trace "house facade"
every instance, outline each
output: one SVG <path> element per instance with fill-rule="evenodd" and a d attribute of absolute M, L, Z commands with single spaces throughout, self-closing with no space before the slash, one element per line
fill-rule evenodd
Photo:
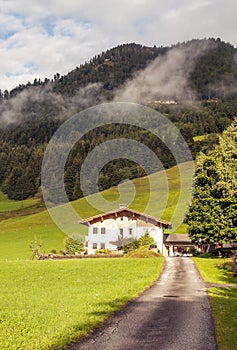
<path fill-rule="evenodd" d="M 131 240 L 138 239 L 147 232 L 152 236 L 159 251 L 164 254 L 165 250 L 164 241 L 164 228 L 171 228 L 171 223 L 164 220 L 158 219 L 122 206 L 119 209 L 92 217 L 85 220 L 81 220 L 79 223 L 88 226 L 88 233 L 85 239 L 85 245 L 88 250 L 88 254 L 95 254 L 95 251 L 104 248 L 114 251 L 120 249 L 127 240 Z"/>

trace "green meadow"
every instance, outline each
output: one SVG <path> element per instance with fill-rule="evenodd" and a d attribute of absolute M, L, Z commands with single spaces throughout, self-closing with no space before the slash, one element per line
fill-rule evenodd
<path fill-rule="evenodd" d="M 217 337 L 218 345 L 218 350 L 236 350 L 237 338 L 237 288 L 230 288 L 229 285 L 234 285 L 237 287 L 237 279 L 232 277 L 231 264 L 231 260 L 227 259 L 193 258 L 198 269 L 202 277 L 205 282 L 228 285 L 224 288 L 209 288 L 208 292 L 210 299 Z"/>
<path fill-rule="evenodd" d="M 123 306 L 130 300 L 136 297 L 156 280 L 161 271 L 163 263 L 163 258 L 147 259 L 135 259 L 111 258 L 109 259 L 94 259 L 58 261 L 23 261 L 1 262 L 0 267 L 1 278 L 0 283 L 0 340 L 1 350 L 62 349 L 90 331 L 101 323 L 112 313 Z"/>
<path fill-rule="evenodd" d="M 0 213 L 5 212 L 13 211 L 17 211 L 36 205 L 39 201 L 39 199 L 29 199 L 21 201 L 9 200 L 6 195 L 1 192 L 0 193 Z"/>
<path fill-rule="evenodd" d="M 131 208 L 172 222 L 174 228 L 173 232 L 185 233 L 186 227 L 182 223 L 191 191 L 191 181 L 193 173 L 193 162 L 181 164 L 179 168 L 177 166 L 167 170 L 164 170 L 143 178 L 125 182 L 118 186 L 102 192 L 78 200 L 71 203 L 77 215 L 67 215 L 68 205 L 62 206 L 56 209 L 64 228 L 59 228 L 52 219 L 47 210 L 45 210 L 32 215 L 19 215 L 0 221 L 0 260 L 30 259 L 31 253 L 29 246 L 30 242 L 36 238 L 43 242 L 43 249 L 47 254 L 53 249 L 57 251 L 63 249 L 63 241 L 65 237 L 65 232 L 75 235 L 79 238 L 83 239 L 87 231 L 85 227 L 77 223 L 80 218 L 86 218 L 95 215 L 102 211 L 112 210 L 118 208 L 120 203 L 126 203 Z M 180 179 L 180 173 L 182 177 L 182 185 Z M 103 202 L 103 208 L 101 204 L 101 198 Z"/>

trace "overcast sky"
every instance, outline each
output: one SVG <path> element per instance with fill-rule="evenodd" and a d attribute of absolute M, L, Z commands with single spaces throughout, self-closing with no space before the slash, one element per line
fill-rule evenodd
<path fill-rule="evenodd" d="M 233 0 L 84 0 L 0 0 L 0 89 L 11 89 L 19 84 L 31 81 L 35 78 L 52 78 L 55 73 L 65 74 L 102 51 L 123 43 L 134 42 L 146 45 L 169 45 L 195 38 L 218 37 L 237 46 L 237 2 Z"/>

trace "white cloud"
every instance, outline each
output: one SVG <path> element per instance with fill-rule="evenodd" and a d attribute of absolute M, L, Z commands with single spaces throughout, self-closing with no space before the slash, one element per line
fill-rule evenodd
<path fill-rule="evenodd" d="M 202 0 L 198 2 L 193 0 L 143 0 L 134 0 L 129 2 L 125 0 L 101 0 L 97 2 L 93 0 L 18 0 L 0 0 L 0 21 L 1 25 L 0 34 L 0 89 L 12 88 L 20 83 L 24 83 L 37 77 L 51 77 L 57 72 L 64 74 L 103 50 L 105 50 L 124 42 L 137 42 L 146 45 L 166 45 L 194 38 L 213 37 L 220 37 L 237 45 L 237 41 L 235 33 L 236 27 L 237 3 L 233 0 L 222 1 L 218 0 Z"/>

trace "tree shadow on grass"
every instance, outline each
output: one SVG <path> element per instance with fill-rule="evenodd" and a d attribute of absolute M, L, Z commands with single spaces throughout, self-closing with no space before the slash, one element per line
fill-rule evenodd
<path fill-rule="evenodd" d="M 204 259 L 208 261 L 209 264 L 209 258 L 212 264 L 213 260 L 218 260 L 214 263 L 213 270 L 213 276 L 211 275 L 210 274 L 209 279 L 211 279 L 211 282 L 206 282 L 206 285 L 210 286 L 216 284 L 237 284 L 237 278 L 233 277 L 233 273 L 232 262 L 233 261 L 227 260 L 224 258 L 217 259 L 216 257 L 209 257 Z M 208 264 L 207 266 L 203 266 L 198 264 L 198 260 L 196 260 L 197 264 L 197 267 L 199 270 L 201 274 L 203 269 L 204 273 L 208 267 Z M 205 258 L 201 256 L 199 257 L 195 257 L 195 259 L 200 259 L 200 261 Z M 218 276 L 215 276 L 215 268 L 218 273 Z"/>
<path fill-rule="evenodd" d="M 216 331 L 219 348 L 225 350 L 236 350 L 237 338 L 237 334 L 236 330 L 237 326 L 237 321 L 236 317 L 237 311 L 237 289 L 231 288 L 224 288 L 226 289 L 218 288 L 209 288 L 209 294 L 212 310 Z"/>
<path fill-rule="evenodd" d="M 237 278 L 233 277 L 233 273 L 232 262 L 228 261 L 227 262 L 223 260 L 216 264 L 218 270 L 221 275 L 221 279 L 224 283 L 229 284 L 237 284 Z"/>

